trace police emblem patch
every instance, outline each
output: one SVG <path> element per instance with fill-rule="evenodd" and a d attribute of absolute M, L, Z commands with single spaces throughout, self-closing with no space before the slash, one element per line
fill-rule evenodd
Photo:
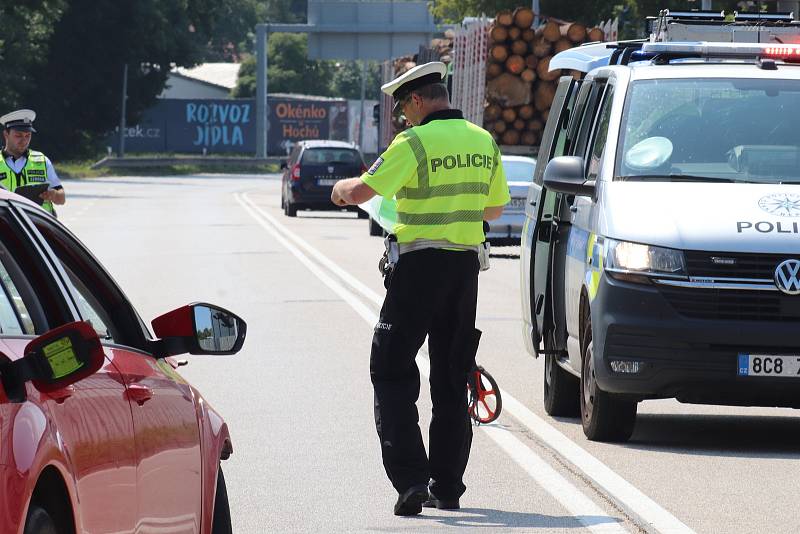
<path fill-rule="evenodd" d="M 761 198 L 758 203 L 759 207 L 766 212 L 775 215 L 783 217 L 796 217 L 800 216 L 800 195 L 793 193 L 775 193 Z"/>
<path fill-rule="evenodd" d="M 367 172 L 368 172 L 368 174 L 372 175 L 376 172 L 383 162 L 384 161 L 382 157 L 378 157 L 372 165 Z"/>

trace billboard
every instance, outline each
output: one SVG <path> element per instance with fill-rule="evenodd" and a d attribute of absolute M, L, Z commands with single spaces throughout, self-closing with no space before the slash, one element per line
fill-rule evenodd
<path fill-rule="evenodd" d="M 245 154 L 254 154 L 256 150 L 255 103 L 254 99 L 161 99 L 151 108 L 145 112 L 139 123 L 125 128 L 125 152 L 168 152 L 204 154 L 240 153 Z M 341 99 L 308 99 L 300 97 L 278 96 L 268 98 L 269 114 L 268 155 L 286 155 L 288 147 L 296 141 L 306 139 L 325 139 L 348 140 L 348 101 Z M 108 138 L 109 147 L 116 148 L 118 144 L 118 132 Z"/>

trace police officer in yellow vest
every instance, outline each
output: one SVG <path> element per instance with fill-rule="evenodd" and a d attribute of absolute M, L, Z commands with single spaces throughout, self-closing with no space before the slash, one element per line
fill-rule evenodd
<path fill-rule="evenodd" d="M 374 392 L 374 408 L 384 467 L 399 497 L 394 507 L 395 515 L 416 515 L 424 506 L 456 510 L 466 488 L 462 480 L 470 451 L 472 431 L 467 409 L 466 382 L 476 354 L 480 332 L 475 327 L 479 264 L 478 249 L 484 240 L 483 221 L 499 217 L 510 198 L 498 147 L 488 132 L 464 119 L 460 111 L 449 107 L 449 95 L 443 80 L 447 69 L 442 62 L 434 62 L 417 66 L 381 88 L 394 98 L 396 111 L 402 112 L 413 127 L 397 135 L 389 147 L 363 176 L 338 182 L 332 191 L 332 201 L 340 206 L 364 203 L 377 194 L 387 198 L 396 198 L 397 222 L 393 232 L 399 245 L 399 257 L 393 270 L 372 343 L 370 369 Z M 429 432 L 429 455 L 425 450 L 419 426 L 416 404 L 421 383 L 415 358 L 427 335 L 430 360 L 430 386 L 433 408 Z"/>
<path fill-rule="evenodd" d="M 49 183 L 49 188 L 38 196 L 42 207 L 49 212 L 55 215 L 54 204 L 61 205 L 65 204 L 65 192 L 50 160 L 43 153 L 29 149 L 32 133 L 36 131 L 33 127 L 33 122 L 36 116 L 34 110 L 22 109 L 7 114 L 0 117 L 0 123 L 4 128 L 3 132 L 4 142 L 0 164 L 0 185 L 7 190 L 14 191 L 21 186 Z"/>

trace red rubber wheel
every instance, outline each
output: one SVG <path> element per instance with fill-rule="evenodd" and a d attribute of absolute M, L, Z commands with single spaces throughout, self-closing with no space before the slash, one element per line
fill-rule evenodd
<path fill-rule="evenodd" d="M 467 385 L 468 412 L 471 418 L 478 424 L 486 424 L 495 421 L 500 415 L 502 408 L 502 401 L 499 388 L 493 377 L 481 366 L 476 366 L 470 373 Z"/>

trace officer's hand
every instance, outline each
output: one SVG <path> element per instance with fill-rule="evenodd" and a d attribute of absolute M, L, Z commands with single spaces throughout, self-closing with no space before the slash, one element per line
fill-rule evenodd
<path fill-rule="evenodd" d="M 334 187 L 331 196 L 331 201 L 336 205 L 342 207 L 347 205 L 347 203 L 342 197 L 340 192 L 340 188 L 337 187 L 338 183 Z"/>
<path fill-rule="evenodd" d="M 51 202 L 58 205 L 63 205 L 65 202 L 65 195 L 63 189 L 49 189 L 38 195 L 42 200 Z"/>

